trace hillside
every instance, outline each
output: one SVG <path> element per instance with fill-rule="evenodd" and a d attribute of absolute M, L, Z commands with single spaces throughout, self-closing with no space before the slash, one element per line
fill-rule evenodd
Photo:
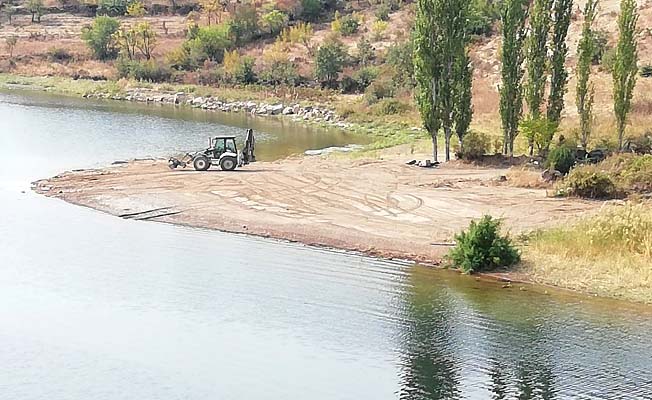
<path fill-rule="evenodd" d="M 404 73 L 399 66 L 388 67 L 391 49 L 401 51 L 409 39 L 414 13 L 414 4 L 408 1 L 394 2 L 385 22 L 378 23 L 379 10 L 388 6 L 380 1 L 350 1 L 337 4 L 310 21 L 314 33 L 307 44 L 293 43 L 277 43 L 276 34 L 262 34 L 250 41 L 236 44 L 235 49 L 240 57 L 251 56 L 255 62 L 254 69 L 260 83 L 267 67 L 280 59 L 292 67 L 300 86 L 319 87 L 315 79 L 314 51 L 333 35 L 333 20 L 338 17 L 343 20 L 352 16 L 360 23 L 356 31 L 339 37 L 353 60 L 357 58 L 362 37 L 370 43 L 373 56 L 369 63 L 348 62 L 338 79 L 342 81 L 344 76 L 355 77 L 362 70 L 373 68 L 376 75 L 370 88 L 364 89 L 325 91 L 340 113 L 353 120 L 369 121 L 375 119 L 419 125 L 419 117 L 415 110 L 409 85 L 396 83 L 398 73 Z M 45 11 L 40 23 L 32 23 L 28 2 L 6 3 L 3 9 L 0 42 L 13 35 L 18 38 L 11 61 L 5 49 L 0 53 L 0 71 L 20 75 L 47 75 L 101 79 L 119 79 L 119 72 L 115 61 L 96 61 L 81 39 L 82 27 L 91 25 L 93 18 L 88 13 L 87 5 L 66 1 L 47 0 L 43 6 Z M 474 67 L 474 126 L 497 133 L 499 129 L 497 91 L 500 75 L 498 22 L 494 22 L 486 34 L 476 36 L 471 47 Z M 173 15 L 171 3 L 145 2 L 147 14 L 141 17 L 117 17 L 124 26 L 133 26 L 144 21 L 149 23 L 159 39 L 152 56 L 160 64 L 166 63 L 171 53 L 186 41 L 189 23 L 196 21 L 201 26 L 207 25 L 207 14 L 198 12 L 200 4 L 175 2 L 176 11 Z M 596 86 L 597 139 L 611 131 L 611 76 L 601 65 L 595 65 L 593 78 Z M 571 71 L 565 110 L 565 128 L 572 131 L 575 116 L 573 72 L 582 19 L 580 10 L 585 2 L 579 1 L 575 5 L 568 41 L 570 50 L 567 65 Z M 224 68 L 218 63 L 205 61 L 193 71 L 179 71 L 172 74 L 171 82 L 227 86 L 240 83 L 223 80 Z M 634 134 L 650 126 L 652 79 L 639 78 L 635 92 L 632 118 Z M 652 64 L 652 32 L 646 29 L 652 21 L 652 0 L 639 0 L 639 65 Z M 619 6 L 619 0 L 602 0 L 595 28 L 603 32 L 607 49 L 616 41 L 616 23 Z M 251 4 L 259 18 L 274 7 L 285 10 L 292 1 L 257 1 Z M 376 100 L 388 97 L 397 99 L 388 112 L 368 99 L 371 89 Z M 217 13 L 213 19 L 226 20 L 234 17 L 235 3 Z M 293 16 L 289 10 L 288 27 L 301 24 L 303 16 Z M 10 25 L 6 14 L 10 8 L 14 14 Z M 384 90 L 392 93 L 378 95 Z"/>

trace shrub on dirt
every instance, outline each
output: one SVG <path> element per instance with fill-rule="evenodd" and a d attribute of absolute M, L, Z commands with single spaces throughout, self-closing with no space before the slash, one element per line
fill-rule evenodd
<path fill-rule="evenodd" d="M 392 98 L 384 98 L 373 106 L 373 112 L 377 115 L 392 115 L 399 114 L 405 112 L 409 109 L 408 105 L 396 99 Z"/>
<path fill-rule="evenodd" d="M 562 145 L 557 146 L 550 151 L 547 158 L 546 163 L 547 168 L 555 170 L 560 172 L 565 175 L 569 173 L 571 169 L 575 164 L 576 160 L 575 152 L 570 146 Z"/>
<path fill-rule="evenodd" d="M 457 153 L 457 158 L 467 160 L 481 160 L 490 151 L 491 141 L 488 135 L 483 132 L 471 130 L 463 137 L 463 145 Z"/>
<path fill-rule="evenodd" d="M 616 50 L 615 48 L 612 48 L 605 50 L 601 58 L 600 64 L 603 70 L 607 71 L 608 72 L 612 72 L 613 70 L 616 58 Z"/>
<path fill-rule="evenodd" d="M 372 105 L 376 103 L 385 98 L 389 98 L 395 96 L 395 88 L 392 82 L 385 78 L 383 79 L 378 79 L 374 81 L 369 85 L 365 91 L 365 100 L 368 105 Z"/>
<path fill-rule="evenodd" d="M 349 14 L 344 16 L 340 20 L 340 33 L 345 36 L 349 36 L 354 35 L 358 31 L 360 23 L 359 24 L 358 18 L 354 15 Z"/>
<path fill-rule="evenodd" d="M 63 48 L 57 47 L 51 47 L 47 52 L 47 56 L 49 61 L 54 62 L 61 62 L 70 61 L 73 57 L 69 51 Z"/>
<path fill-rule="evenodd" d="M 584 166 L 573 169 L 562 183 L 559 189 L 560 194 L 593 199 L 604 199 L 617 198 L 620 194 L 612 178 L 606 173 L 600 170 L 595 166 Z"/>
<path fill-rule="evenodd" d="M 336 87 L 337 80 L 340 72 L 342 72 L 344 66 L 348 58 L 348 54 L 346 49 L 342 42 L 336 39 L 332 39 L 327 41 L 320 46 L 317 52 L 315 61 L 316 67 L 315 73 L 316 77 L 324 87 Z"/>
<path fill-rule="evenodd" d="M 455 236 L 456 245 L 450 252 L 448 257 L 454 267 L 458 268 L 465 273 L 469 273 L 491 271 L 501 268 L 513 266 L 520 261 L 520 253 L 515 247 L 509 237 L 500 234 L 501 221 L 486 215 L 479 222 L 472 221 L 468 229 Z"/>
<path fill-rule="evenodd" d="M 384 3 L 379 6 L 375 13 L 375 16 L 377 20 L 383 21 L 387 21 L 389 20 L 390 8 L 387 4 Z"/>
<path fill-rule="evenodd" d="M 259 80 L 263 83 L 273 85 L 285 84 L 286 85 L 295 86 L 301 83 L 303 79 L 299 74 L 294 63 L 288 60 L 275 60 L 260 71 L 259 76 Z"/>
<path fill-rule="evenodd" d="M 91 26 L 82 29 L 82 38 L 91 50 L 95 58 L 102 60 L 115 59 L 118 54 L 118 50 L 114 43 L 113 36 L 116 33 L 120 27 L 120 22 L 113 18 L 106 16 L 98 16 L 93 22 Z"/>
<path fill-rule="evenodd" d="M 116 63 L 116 68 L 120 78 L 131 78 L 139 81 L 159 83 L 169 81 L 172 75 L 170 68 L 153 60 L 140 61 L 134 60 L 130 60 L 121 58 Z"/>
<path fill-rule="evenodd" d="M 121 16 L 126 15 L 129 7 L 133 2 L 133 0 L 100 0 L 98 4 L 97 11 L 97 15 L 106 16 Z"/>
<path fill-rule="evenodd" d="M 192 41 L 196 42 L 190 45 L 191 48 L 196 46 L 196 48 L 201 50 L 206 58 L 216 62 L 222 62 L 226 50 L 232 47 L 233 43 L 231 39 L 231 26 L 227 24 L 220 24 L 218 25 L 208 26 L 199 28 L 196 33 L 196 37 Z M 201 55 L 197 55 L 201 58 Z"/>

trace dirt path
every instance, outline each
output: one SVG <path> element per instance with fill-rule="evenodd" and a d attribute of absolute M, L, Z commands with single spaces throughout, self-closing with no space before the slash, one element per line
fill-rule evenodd
<path fill-rule="evenodd" d="M 506 170 L 448 166 L 437 169 L 425 169 L 403 165 L 403 159 L 389 157 L 383 160 L 349 160 L 313 158 L 298 158 L 266 163 L 258 163 L 234 172 L 215 171 L 200 173 L 189 170 L 170 171 L 164 161 L 140 161 L 106 169 L 71 172 L 36 183 L 36 191 L 126 218 L 160 221 L 257 235 L 364 252 L 368 254 L 437 263 L 446 252 L 454 234 L 485 213 L 504 218 L 507 227 L 513 234 L 562 221 L 599 207 L 589 202 L 549 198 L 544 190 L 515 188 L 495 181 L 497 177 L 505 174 Z"/>

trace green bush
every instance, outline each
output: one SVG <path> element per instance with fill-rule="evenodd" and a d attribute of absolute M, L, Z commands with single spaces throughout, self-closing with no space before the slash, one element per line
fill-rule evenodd
<path fill-rule="evenodd" d="M 611 48 L 606 50 L 605 50 L 603 54 L 602 53 L 601 61 L 600 63 L 603 69 L 608 72 L 612 72 L 614 67 L 616 56 L 616 50 L 615 48 Z"/>
<path fill-rule="evenodd" d="M 248 56 L 242 58 L 241 62 L 236 71 L 234 77 L 237 82 L 243 84 L 250 84 L 256 82 L 256 75 L 254 70 L 255 64 L 255 58 Z"/>
<path fill-rule="evenodd" d="M 560 191 L 563 194 L 585 198 L 596 199 L 606 199 L 618 197 L 619 193 L 613 180 L 607 173 L 600 171 L 594 166 L 583 166 L 572 170 L 562 184 L 563 185 Z"/>
<path fill-rule="evenodd" d="M 93 22 L 91 26 L 83 28 L 81 37 L 85 42 L 92 52 L 95 58 L 103 60 L 113 59 L 117 57 L 118 51 L 113 39 L 113 34 L 117 32 L 120 27 L 120 22 L 113 18 L 106 16 L 98 16 Z"/>
<path fill-rule="evenodd" d="M 395 93 L 395 88 L 392 82 L 391 82 L 386 79 L 379 79 L 374 81 L 369 85 L 365 91 L 365 100 L 368 105 L 372 105 L 385 98 L 393 97 Z"/>
<path fill-rule="evenodd" d="M 317 21 L 321 15 L 324 10 L 324 6 L 320 0 L 301 0 L 302 10 L 301 17 L 306 20 L 311 21 Z"/>
<path fill-rule="evenodd" d="M 302 80 L 302 79 L 297 71 L 296 67 L 291 61 L 275 61 L 262 70 L 259 74 L 259 80 L 264 83 L 270 85 L 276 85 L 283 84 L 293 86 L 298 85 Z"/>
<path fill-rule="evenodd" d="M 321 45 L 317 52 L 315 61 L 316 65 L 315 75 L 324 86 L 332 87 L 336 84 L 339 74 L 343 69 L 348 57 L 348 53 L 343 43 L 337 40 L 330 40 Z"/>
<path fill-rule="evenodd" d="M 190 48 L 195 48 L 201 51 L 206 58 L 216 62 L 222 62 L 226 50 L 230 48 L 233 44 L 231 37 L 231 27 L 227 24 L 220 24 L 211 26 L 201 27 L 197 30 L 195 38 L 191 40 Z"/>
<path fill-rule="evenodd" d="M 509 238 L 500 234 L 500 230 L 501 224 L 500 220 L 494 219 L 490 216 L 486 215 L 478 222 L 472 221 L 469 227 L 468 231 L 464 231 L 455 236 L 456 245 L 450 252 L 448 256 L 451 263 L 465 273 L 492 271 L 500 268 L 513 266 L 520 261 L 520 253 L 514 246 Z"/>
<path fill-rule="evenodd" d="M 407 42 L 398 43 L 391 45 L 388 49 L 386 59 L 388 65 L 392 67 L 392 78 L 397 84 L 411 87 L 414 86 L 414 74 L 413 51 L 413 46 L 412 41 L 405 41 Z"/>
<path fill-rule="evenodd" d="M 482 132 L 471 130 L 464 135 L 463 140 L 463 144 L 457 154 L 457 158 L 468 160 L 480 160 L 490 151 L 491 141 L 488 135 Z"/>
<path fill-rule="evenodd" d="M 374 105 L 373 110 L 375 114 L 380 115 L 393 115 L 403 113 L 409 109 L 408 105 L 396 99 L 392 98 L 385 98 Z"/>
<path fill-rule="evenodd" d="M 473 0 L 469 11 L 468 20 L 466 27 L 467 32 L 472 35 L 483 36 L 489 36 L 493 31 L 494 22 L 499 18 L 499 7 L 495 1 L 481 0 Z"/>
<path fill-rule="evenodd" d="M 607 50 L 608 42 L 608 32 L 602 30 L 598 30 L 593 32 L 593 47 L 592 64 L 596 65 L 600 64 L 604 54 Z"/>
<path fill-rule="evenodd" d="M 116 67 L 118 74 L 121 78 L 131 78 L 139 81 L 160 83 L 170 81 L 172 73 L 168 67 L 158 63 L 153 60 L 142 61 L 130 60 L 121 58 L 116 63 Z"/>
<path fill-rule="evenodd" d="M 389 6 L 386 4 L 381 4 L 378 8 L 375 13 L 376 19 L 382 21 L 387 21 L 391 18 L 389 18 L 390 10 Z"/>
<path fill-rule="evenodd" d="M 348 15 L 343 16 L 340 21 L 341 25 L 340 30 L 343 36 L 349 36 L 353 35 L 358 32 L 359 26 L 359 22 L 357 18 L 350 14 L 346 14 Z"/>
<path fill-rule="evenodd" d="M 569 173 L 571 169 L 575 164 L 576 160 L 576 155 L 574 150 L 568 146 L 564 145 L 559 145 L 551 150 L 548 155 L 546 165 L 548 168 L 556 170 L 560 172 L 565 175 Z"/>
<path fill-rule="evenodd" d="M 100 0 L 96 11 L 97 15 L 110 16 L 123 16 L 126 14 L 129 7 L 135 0 Z"/>

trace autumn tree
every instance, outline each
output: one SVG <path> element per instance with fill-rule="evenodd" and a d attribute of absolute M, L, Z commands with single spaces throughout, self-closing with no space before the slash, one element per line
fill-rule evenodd
<path fill-rule="evenodd" d="M 623 146 L 623 140 L 627 116 L 631 108 L 631 100 L 636 82 L 638 53 L 637 51 L 636 30 L 638 15 L 636 0 L 621 0 L 620 13 L 618 20 L 618 26 L 619 36 L 616 51 L 614 66 L 612 74 L 614 83 L 613 88 L 614 111 L 617 122 L 617 127 L 619 148 L 622 152 Z"/>
<path fill-rule="evenodd" d="M 591 126 L 593 117 L 592 112 L 594 97 L 594 84 L 589 82 L 593 55 L 595 51 L 594 44 L 594 33 L 592 28 L 594 20 L 596 16 L 598 0 L 587 0 L 583 12 L 584 18 L 581 37 L 578 46 L 577 78 L 576 93 L 576 104 L 580 122 L 581 145 L 583 149 L 587 148 L 588 141 L 591 131 Z"/>

